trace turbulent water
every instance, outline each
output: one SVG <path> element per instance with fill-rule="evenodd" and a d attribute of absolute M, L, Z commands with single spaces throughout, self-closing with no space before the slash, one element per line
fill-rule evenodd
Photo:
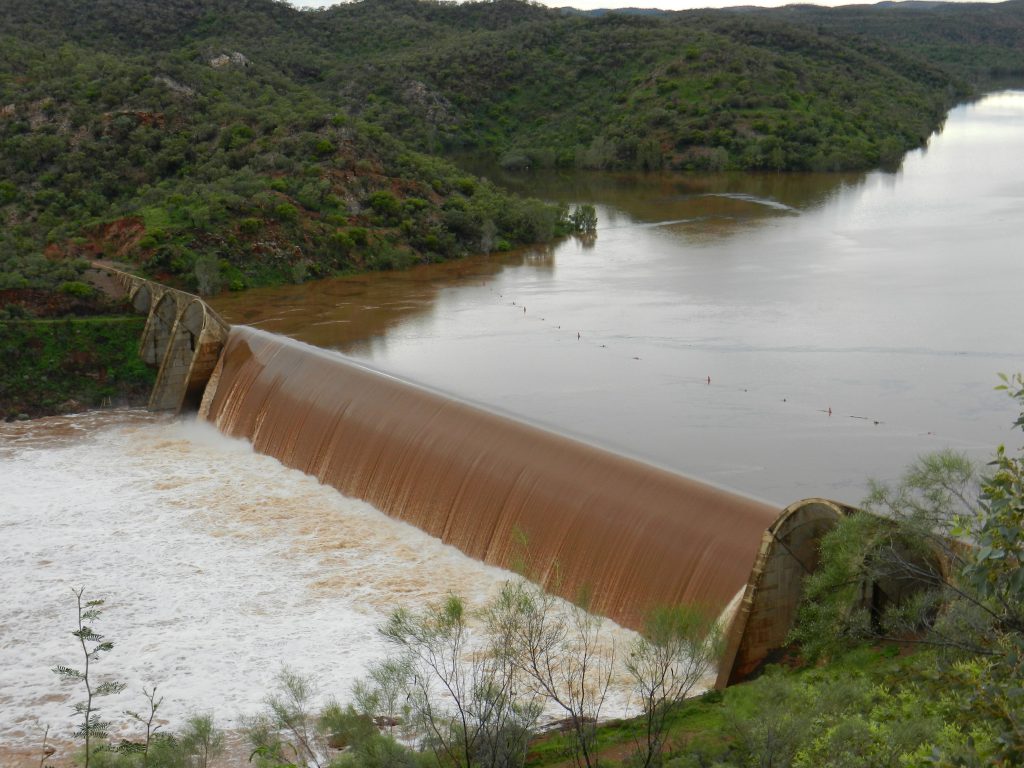
<path fill-rule="evenodd" d="M 166 698 L 161 714 L 175 727 L 190 710 L 213 711 L 222 725 L 238 724 L 240 715 L 257 711 L 283 665 L 318 678 L 322 692 L 344 700 L 354 679 L 387 651 L 374 628 L 397 606 L 415 608 L 453 592 L 478 605 L 510 575 L 467 558 L 449 546 L 251 450 L 245 441 L 229 439 L 204 423 L 174 423 L 139 412 L 109 412 L 0 425 L 0 538 L 5 543 L 0 575 L 4 588 L 0 609 L 0 747 L 38 745 L 43 725 L 64 738 L 73 730 L 70 704 L 79 697 L 61 686 L 50 669 L 57 664 L 81 666 L 71 632 L 75 627 L 74 586 L 85 586 L 88 595 L 109 601 L 95 628 L 116 643 L 97 668 L 130 684 L 124 693 L 103 703 L 116 721 L 122 708 L 144 708 L 141 687 L 156 683 Z M 618 712 L 627 704 L 620 694 Z"/>

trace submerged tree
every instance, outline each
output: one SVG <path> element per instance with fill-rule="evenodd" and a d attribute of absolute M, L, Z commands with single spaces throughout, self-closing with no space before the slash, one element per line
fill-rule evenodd
<path fill-rule="evenodd" d="M 595 207 L 590 204 L 580 204 L 568 216 L 568 221 L 574 234 L 592 234 L 596 231 L 598 220 Z"/>

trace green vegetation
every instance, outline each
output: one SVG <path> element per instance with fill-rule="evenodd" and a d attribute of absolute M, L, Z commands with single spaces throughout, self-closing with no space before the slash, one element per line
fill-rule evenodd
<path fill-rule="evenodd" d="M 99 714 L 100 709 L 96 699 L 121 692 L 126 687 L 123 683 L 110 679 L 99 682 L 92 667 L 99 662 L 102 656 L 113 649 L 113 642 L 99 634 L 89 625 L 99 619 L 104 601 L 100 599 L 83 600 L 84 588 L 74 590 L 77 603 L 77 628 L 71 633 L 79 642 L 83 665 L 80 669 L 61 665 L 54 667 L 52 671 L 65 682 L 80 685 L 85 688 L 84 699 L 74 704 L 74 712 L 82 718 L 74 736 L 84 739 L 84 766 L 88 768 L 96 739 L 106 739 L 111 723 L 102 719 Z"/>
<path fill-rule="evenodd" d="M 48 261 L 105 258 L 137 264 L 145 273 L 193 291 L 209 292 L 359 270 L 396 268 L 478 252 L 487 221 L 509 247 L 551 238 L 564 229 L 559 210 L 535 201 L 513 198 L 437 159 L 418 154 L 377 129 L 348 118 L 337 106 L 279 73 L 271 62 L 218 70 L 188 51 L 166 56 L 156 64 L 149 55 L 115 55 L 66 42 L 55 51 L 42 44 L 7 37 L 3 46 L 10 70 L 0 81 L 0 103 L 10 103 L 11 116 L 0 121 L 0 175 L 14 186 L 3 211 L 10 224 L 0 235 L 1 266 L 9 288 L 44 287 Z M 49 281 L 78 277 L 70 263 Z M 188 92 L 167 84 L 189 81 Z"/>
<path fill-rule="evenodd" d="M 783 9 L 778 11 L 591 15 L 558 11 L 516 0 L 460 4 L 413 0 L 368 0 L 305 13 L 273 0 L 184 0 L 170 4 L 151 0 L 8 2 L 0 25 L 0 290 L 47 289 L 79 278 L 82 258 L 104 257 L 134 264 L 146 274 L 200 292 L 309 279 L 341 272 L 395 268 L 547 239 L 567 231 L 565 211 L 511 196 L 433 156 L 455 150 L 486 154 L 510 167 L 567 166 L 696 169 L 847 169 L 896 163 L 907 149 L 922 145 L 954 101 L 971 95 L 987 77 L 1020 73 L 1024 20 L 1022 3 L 944 8 Z"/>
<path fill-rule="evenodd" d="M 0 324 L 0 418 L 14 418 L 22 415 L 35 416 L 52 413 L 78 411 L 107 404 L 141 404 L 146 402 L 156 374 L 143 364 L 136 352 L 145 322 L 145 317 L 104 316 L 33 321 L 27 320 L 5 320 Z"/>

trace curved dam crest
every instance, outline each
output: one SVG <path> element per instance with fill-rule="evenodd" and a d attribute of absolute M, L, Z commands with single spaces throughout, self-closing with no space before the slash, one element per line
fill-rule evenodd
<path fill-rule="evenodd" d="M 229 436 L 248 438 L 255 449 L 421 529 L 473 557 L 504 568 L 523 568 L 552 592 L 571 599 L 588 594 L 591 609 L 630 627 L 638 627 L 652 606 L 688 603 L 719 613 L 747 583 L 764 533 L 779 515 L 773 507 L 450 398 L 363 367 L 337 354 L 244 326 L 233 326 L 204 400 L 201 414 Z"/>

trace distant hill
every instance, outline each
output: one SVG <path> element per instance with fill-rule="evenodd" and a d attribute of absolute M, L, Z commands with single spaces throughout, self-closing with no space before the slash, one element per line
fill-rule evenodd
<path fill-rule="evenodd" d="M 102 255 L 138 264 L 148 273 L 205 291 L 436 260 L 545 239 L 564 231 L 564 211 L 512 197 L 437 158 L 452 151 L 490 155 L 509 167 L 836 170 L 891 164 L 927 139 L 952 104 L 979 91 L 990 77 L 1023 74 L 1024 3 L 872 6 L 825 9 L 807 6 L 733 13 L 723 11 L 571 13 L 516 0 L 457 4 L 415 0 L 368 0 L 305 12 L 271 0 L 0 0 L 0 278 L 0 291 L 42 289 L 74 281 L 76 258 Z"/>

